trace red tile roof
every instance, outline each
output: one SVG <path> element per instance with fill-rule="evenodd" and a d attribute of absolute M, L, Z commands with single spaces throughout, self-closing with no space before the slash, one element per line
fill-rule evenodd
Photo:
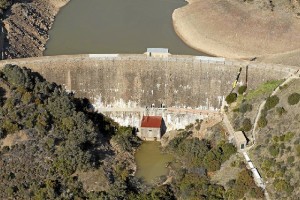
<path fill-rule="evenodd" d="M 143 116 L 142 123 L 141 122 L 141 127 L 154 128 L 160 128 L 161 126 L 162 121 L 162 117 L 160 116 Z"/>

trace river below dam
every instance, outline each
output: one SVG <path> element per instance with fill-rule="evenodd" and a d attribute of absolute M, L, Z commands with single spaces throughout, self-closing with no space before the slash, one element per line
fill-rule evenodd
<path fill-rule="evenodd" d="M 167 167 L 168 163 L 172 161 L 173 159 L 172 155 L 167 154 L 163 154 L 160 150 L 160 143 L 158 142 L 152 142 L 146 141 L 148 142 L 143 142 L 137 151 L 135 155 L 135 157 L 137 165 L 137 169 L 136 176 L 144 179 L 146 183 L 150 183 L 153 181 L 157 178 L 168 173 L 168 169 Z"/>
<path fill-rule="evenodd" d="M 193 49 L 186 45 L 176 34 L 173 28 L 172 19 L 172 14 L 175 9 L 187 4 L 182 0 L 90 0 L 86 1 L 80 0 L 71 0 L 66 6 L 62 8 L 56 18 L 52 28 L 49 33 L 50 37 L 47 43 L 44 55 L 86 54 L 91 53 L 107 54 L 114 53 L 144 53 L 147 48 L 168 48 L 170 53 L 174 54 L 205 55 Z"/>

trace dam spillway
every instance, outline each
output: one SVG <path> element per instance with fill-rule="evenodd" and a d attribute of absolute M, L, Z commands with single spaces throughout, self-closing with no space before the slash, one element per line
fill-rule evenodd
<path fill-rule="evenodd" d="M 230 91 L 233 83 L 240 68 L 242 68 L 242 72 L 240 76 L 240 82 L 245 82 L 246 78 L 246 66 L 248 66 L 248 89 L 254 88 L 258 85 L 269 80 L 282 79 L 295 72 L 299 68 L 279 65 L 269 65 L 261 63 L 241 62 L 232 60 L 213 58 L 208 60 L 204 57 L 171 55 L 163 58 L 157 57 L 149 57 L 143 54 L 130 54 L 126 55 L 118 54 L 111 55 L 93 54 L 86 54 L 84 55 L 50 56 L 32 58 L 5 60 L 0 62 L 0 68 L 8 64 L 15 64 L 20 66 L 24 66 L 38 72 L 49 81 L 63 85 L 66 89 L 75 93 L 77 97 L 85 97 L 91 100 L 97 110 L 118 113 L 122 117 L 126 111 L 131 112 L 142 113 L 140 110 L 150 106 L 159 107 L 163 105 L 166 107 L 187 108 L 203 110 L 219 110 L 222 100 Z"/>

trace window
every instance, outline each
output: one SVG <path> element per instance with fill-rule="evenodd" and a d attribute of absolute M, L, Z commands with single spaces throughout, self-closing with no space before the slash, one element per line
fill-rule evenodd
<path fill-rule="evenodd" d="M 245 145 L 243 144 L 241 144 L 241 149 L 244 149 L 245 147 Z"/>

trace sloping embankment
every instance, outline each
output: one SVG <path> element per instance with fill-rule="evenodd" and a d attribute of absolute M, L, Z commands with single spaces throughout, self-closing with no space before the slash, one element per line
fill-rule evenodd
<path fill-rule="evenodd" d="M 68 3 L 69 0 L 34 0 L 31 2 L 25 0 L 21 3 L 14 4 L 8 12 L 8 17 L 4 21 L 4 25 L 7 32 L 7 36 L 6 47 L 5 53 L 7 58 L 29 57 L 42 56 L 43 54 L 44 47 L 49 37 L 48 33 L 53 23 L 55 17 L 61 7 Z"/>
<path fill-rule="evenodd" d="M 175 10 L 173 14 L 173 19 L 174 27 L 177 33 L 187 44 L 196 49 L 216 55 L 235 58 L 248 58 L 294 51 L 300 48 L 300 19 L 292 12 L 282 9 L 274 9 L 272 10 L 259 8 L 256 4 L 243 3 L 232 0 L 221 0 L 211 1 L 193 0 L 190 4 L 182 8 Z"/>

